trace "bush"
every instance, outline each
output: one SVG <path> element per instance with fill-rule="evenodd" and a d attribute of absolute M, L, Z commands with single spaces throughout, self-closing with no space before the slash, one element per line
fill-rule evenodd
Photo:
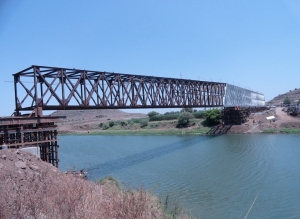
<path fill-rule="evenodd" d="M 147 120 L 143 120 L 140 124 L 142 125 L 140 127 L 142 128 L 148 126 L 148 121 Z"/>
<path fill-rule="evenodd" d="M 144 120 L 146 119 L 138 118 L 134 118 L 130 120 L 129 121 L 129 122 L 136 123 L 140 123 Z"/>
<path fill-rule="evenodd" d="M 127 126 L 128 123 L 125 121 L 120 121 L 120 125 L 123 126 Z"/>
<path fill-rule="evenodd" d="M 149 117 L 150 118 L 154 116 L 159 115 L 159 113 L 155 111 L 152 111 L 147 114 Z"/>
<path fill-rule="evenodd" d="M 158 115 L 150 117 L 150 119 L 148 120 L 153 121 L 158 121 L 169 120 L 173 120 L 178 119 L 178 118 L 180 114 L 169 114 L 165 115 Z"/>
<path fill-rule="evenodd" d="M 181 113 L 186 112 L 193 113 L 193 108 L 184 108 L 180 111 Z"/>
<path fill-rule="evenodd" d="M 194 118 L 193 117 L 192 113 L 188 112 L 184 112 L 180 114 L 178 118 L 178 124 L 184 126 L 185 126 L 189 123 L 190 119 Z"/>
<path fill-rule="evenodd" d="M 110 121 L 109 123 L 109 127 L 111 127 L 115 125 L 114 121 Z"/>
<path fill-rule="evenodd" d="M 292 101 L 287 97 L 286 97 L 283 102 L 284 105 L 288 105 L 291 104 Z"/>
<path fill-rule="evenodd" d="M 178 111 L 170 111 L 172 112 L 168 112 L 164 113 L 164 115 L 177 114 L 179 115 L 180 112 Z"/>
<path fill-rule="evenodd" d="M 194 112 L 193 115 L 195 118 L 205 118 L 205 112 L 203 111 L 196 111 L 198 112 Z"/>
<path fill-rule="evenodd" d="M 104 123 L 102 126 L 102 129 L 105 130 L 109 128 L 108 124 Z"/>
<path fill-rule="evenodd" d="M 211 110 L 205 111 L 204 115 L 205 119 L 204 123 L 206 124 L 204 125 L 211 126 L 217 124 L 221 118 L 221 111 L 218 109 L 215 109 Z"/>
<path fill-rule="evenodd" d="M 153 128 L 154 128 L 158 127 L 158 123 L 150 123 L 150 127 Z"/>

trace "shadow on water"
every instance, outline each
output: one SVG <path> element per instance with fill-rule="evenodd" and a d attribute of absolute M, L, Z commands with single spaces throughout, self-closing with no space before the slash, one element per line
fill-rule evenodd
<path fill-rule="evenodd" d="M 223 126 L 218 125 L 216 126 L 211 127 L 211 128 L 206 134 L 214 135 L 218 135 L 225 134 L 231 129 L 232 125 L 221 125 Z"/>
<path fill-rule="evenodd" d="M 121 170 L 141 163 L 176 151 L 186 148 L 191 146 L 212 139 L 218 136 L 204 136 L 206 137 L 200 136 L 202 137 L 194 137 L 187 139 L 178 142 L 165 145 L 142 152 L 131 155 L 113 160 L 94 166 L 86 170 L 93 179 L 92 175 L 99 176 L 105 176 L 113 172 Z"/>

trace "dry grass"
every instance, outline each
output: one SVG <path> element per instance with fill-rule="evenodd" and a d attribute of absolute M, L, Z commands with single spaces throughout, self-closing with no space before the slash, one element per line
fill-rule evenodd
<path fill-rule="evenodd" d="M 110 183 L 94 183 L 66 175 L 61 175 L 57 178 L 49 178 L 46 173 L 42 174 L 33 174 L 24 176 L 23 179 L 17 178 L 12 175 L 7 175 L 0 185 L 0 219 L 14 218 L 33 219 L 46 219 L 50 218 L 61 219 L 106 218 L 104 219 L 114 218 L 126 219 L 169 218 L 180 218 L 171 214 L 166 214 L 160 201 L 153 195 L 145 191 L 145 188 L 123 190 Z M 28 183 L 21 183 L 24 179 Z"/>

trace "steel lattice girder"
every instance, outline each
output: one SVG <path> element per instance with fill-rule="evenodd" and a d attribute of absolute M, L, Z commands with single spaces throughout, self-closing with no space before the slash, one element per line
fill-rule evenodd
<path fill-rule="evenodd" d="M 31 110 L 40 107 L 44 110 L 79 109 L 138 108 L 165 108 L 188 107 L 219 107 L 224 105 L 223 102 L 226 84 L 224 83 L 191 80 L 124 74 L 118 73 L 83 70 L 40 66 L 32 66 L 24 70 L 14 74 L 16 111 Z"/>
<path fill-rule="evenodd" d="M 229 84 L 227 84 L 226 88 L 226 92 L 224 104 L 225 107 L 237 106 L 248 107 L 261 107 L 265 106 L 265 99 L 263 94 L 246 89 L 242 88 Z"/>

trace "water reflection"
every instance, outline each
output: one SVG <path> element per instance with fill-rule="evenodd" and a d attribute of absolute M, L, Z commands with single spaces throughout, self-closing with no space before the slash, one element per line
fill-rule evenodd
<path fill-rule="evenodd" d="M 150 160 L 154 158 L 157 158 L 179 150 L 181 150 L 196 144 L 215 138 L 217 136 L 209 136 L 205 137 L 193 137 L 176 142 L 165 145 L 138 153 L 106 162 L 101 164 L 95 165 L 86 170 L 94 175 L 98 175 L 99 176 L 111 174 L 113 172 L 121 170 Z"/>

